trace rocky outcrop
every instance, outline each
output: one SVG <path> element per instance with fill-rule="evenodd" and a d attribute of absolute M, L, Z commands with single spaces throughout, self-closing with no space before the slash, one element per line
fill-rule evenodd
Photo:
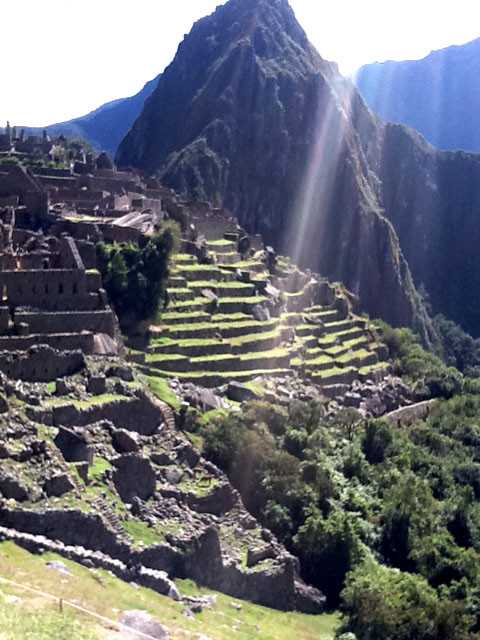
<path fill-rule="evenodd" d="M 286 0 L 232 0 L 196 24 L 180 46 L 172 64 L 167 68 L 132 129 L 120 145 L 117 158 L 119 164 L 136 166 L 150 172 L 160 171 L 163 182 L 187 196 L 228 207 L 249 232 L 262 233 L 265 239 L 293 257 L 301 266 L 314 268 L 332 280 L 339 280 L 360 297 L 362 307 L 373 316 L 380 316 L 394 324 L 414 326 L 428 343 L 433 332 L 424 313 L 394 229 L 385 216 L 379 180 L 375 173 L 384 124 L 369 112 L 355 88 L 339 75 L 336 65 L 323 60 L 308 41 Z"/>

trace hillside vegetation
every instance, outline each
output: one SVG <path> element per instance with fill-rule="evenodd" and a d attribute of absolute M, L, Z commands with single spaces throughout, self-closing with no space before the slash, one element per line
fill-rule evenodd
<path fill-rule="evenodd" d="M 393 330 L 384 326 L 384 334 L 398 372 L 415 381 L 421 395 L 440 398 L 425 422 L 419 421 L 403 429 L 393 429 L 387 420 L 364 420 L 356 410 L 347 407 L 333 416 L 327 414 L 322 402 L 294 402 L 287 411 L 260 401 L 247 404 L 240 413 L 217 417 L 201 430 L 204 454 L 225 470 L 251 512 L 299 557 L 304 579 L 322 589 L 331 608 L 340 606 L 344 613 L 343 629 L 357 633 L 357 639 L 463 638 L 480 629 L 479 555 L 480 547 L 480 429 L 480 398 L 479 394 L 454 395 L 466 390 L 476 391 L 478 386 L 422 349 L 409 330 Z"/>

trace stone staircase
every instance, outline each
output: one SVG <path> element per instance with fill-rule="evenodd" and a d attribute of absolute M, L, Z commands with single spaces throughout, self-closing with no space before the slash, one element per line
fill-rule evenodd
<path fill-rule="evenodd" d="M 96 497 L 91 503 L 92 506 L 115 533 L 120 541 L 124 542 L 130 545 L 133 543 L 133 538 L 127 534 L 121 523 L 117 513 L 110 507 L 104 499 L 100 497 Z"/>

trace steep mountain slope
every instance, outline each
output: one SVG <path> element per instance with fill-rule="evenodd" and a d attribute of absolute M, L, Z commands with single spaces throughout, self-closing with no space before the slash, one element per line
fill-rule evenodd
<path fill-rule="evenodd" d="M 351 96 L 352 86 L 339 75 L 335 64 L 324 61 L 308 41 L 286 0 L 231 0 L 210 16 L 199 21 L 182 43 L 172 64 L 167 68 L 132 129 L 120 145 L 116 160 L 121 165 L 132 165 L 153 173 L 160 169 L 163 182 L 196 199 L 207 199 L 230 208 L 249 231 L 262 233 L 267 240 L 290 255 L 303 266 L 313 267 L 332 279 L 340 279 L 361 297 L 363 308 L 396 324 L 414 326 L 427 337 L 427 324 L 393 228 L 381 214 L 377 182 L 370 172 L 366 155 L 370 134 L 377 136 L 382 123 L 367 111 L 358 93 Z M 350 114 L 352 105 L 361 112 L 363 133 L 355 132 Z M 378 296 L 379 290 L 389 291 L 389 296 Z M 364 132 L 367 143 L 360 144 Z"/>
<path fill-rule="evenodd" d="M 133 96 L 113 101 L 105 104 L 86 115 L 69 121 L 55 124 L 44 127 L 50 135 L 62 135 L 85 139 L 96 149 L 100 151 L 104 150 L 113 157 L 120 142 L 135 121 L 142 109 L 145 101 L 156 87 L 160 76 L 146 83 L 142 90 Z M 42 128 L 26 128 L 27 134 L 34 135 L 41 133 Z"/>
<path fill-rule="evenodd" d="M 422 60 L 390 61 L 363 66 L 354 76 L 354 81 L 371 109 L 387 120 L 407 124 L 422 133 L 428 141 L 441 149 L 480 151 L 480 126 L 478 120 L 478 110 L 480 103 L 480 38 L 464 45 L 454 46 L 432 52 Z"/>

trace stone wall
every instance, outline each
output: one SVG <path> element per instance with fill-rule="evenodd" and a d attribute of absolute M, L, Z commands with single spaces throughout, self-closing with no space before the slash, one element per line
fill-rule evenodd
<path fill-rule="evenodd" d="M 25 336 L 0 336 L 0 351 L 7 350 L 5 351 L 26 350 L 35 345 L 47 345 L 53 348 L 61 351 L 66 350 L 80 350 L 86 354 L 92 354 L 94 351 L 94 335 L 88 331 L 81 333 L 39 334 L 33 334 Z"/>
<path fill-rule="evenodd" d="M 214 240 L 223 237 L 225 233 L 232 232 L 237 232 L 239 229 L 236 219 L 232 218 L 227 218 L 214 216 L 210 217 L 202 216 L 192 216 L 191 220 L 194 225 L 198 235 L 204 235 L 207 240 Z"/>
<path fill-rule="evenodd" d="M 60 377 L 73 375 L 85 368 L 85 360 L 82 351 L 72 351 L 60 352 L 43 345 L 38 345 L 31 348 L 26 352 L 9 353 L 4 351 L 0 351 L 0 370 L 11 379 L 32 382 L 48 382 Z"/>
<path fill-rule="evenodd" d="M 84 426 L 104 420 L 108 420 L 114 423 L 116 427 L 139 433 L 143 435 L 151 435 L 156 432 L 163 421 L 163 415 L 159 408 L 152 404 L 148 397 L 138 391 L 138 395 L 122 400 L 122 399 L 95 405 L 85 409 L 78 408 L 70 404 L 52 407 L 52 421 L 55 426 L 60 425 L 68 427 L 73 426 Z"/>
<path fill-rule="evenodd" d="M 62 311 L 54 312 L 28 311 L 15 311 L 14 316 L 14 321 L 15 325 L 22 323 L 28 323 L 30 333 L 45 334 L 66 333 L 74 333 L 84 331 L 89 331 L 93 333 L 105 333 L 114 338 L 114 324 L 113 315 L 110 309 L 96 311 L 78 311 L 66 312 Z"/>
<path fill-rule="evenodd" d="M 40 308 L 57 308 L 65 305 L 77 308 L 89 308 L 91 303 L 86 288 L 85 272 L 75 269 L 45 269 L 41 270 L 19 271 L 0 271 L 0 289 L 5 292 L 5 286 L 9 305 L 14 306 L 30 306 Z"/>
<path fill-rule="evenodd" d="M 426 420 L 428 417 L 432 408 L 438 401 L 434 399 L 418 403 L 398 409 L 383 416 L 389 421 L 392 427 L 396 428 L 407 427 L 417 420 Z"/>

